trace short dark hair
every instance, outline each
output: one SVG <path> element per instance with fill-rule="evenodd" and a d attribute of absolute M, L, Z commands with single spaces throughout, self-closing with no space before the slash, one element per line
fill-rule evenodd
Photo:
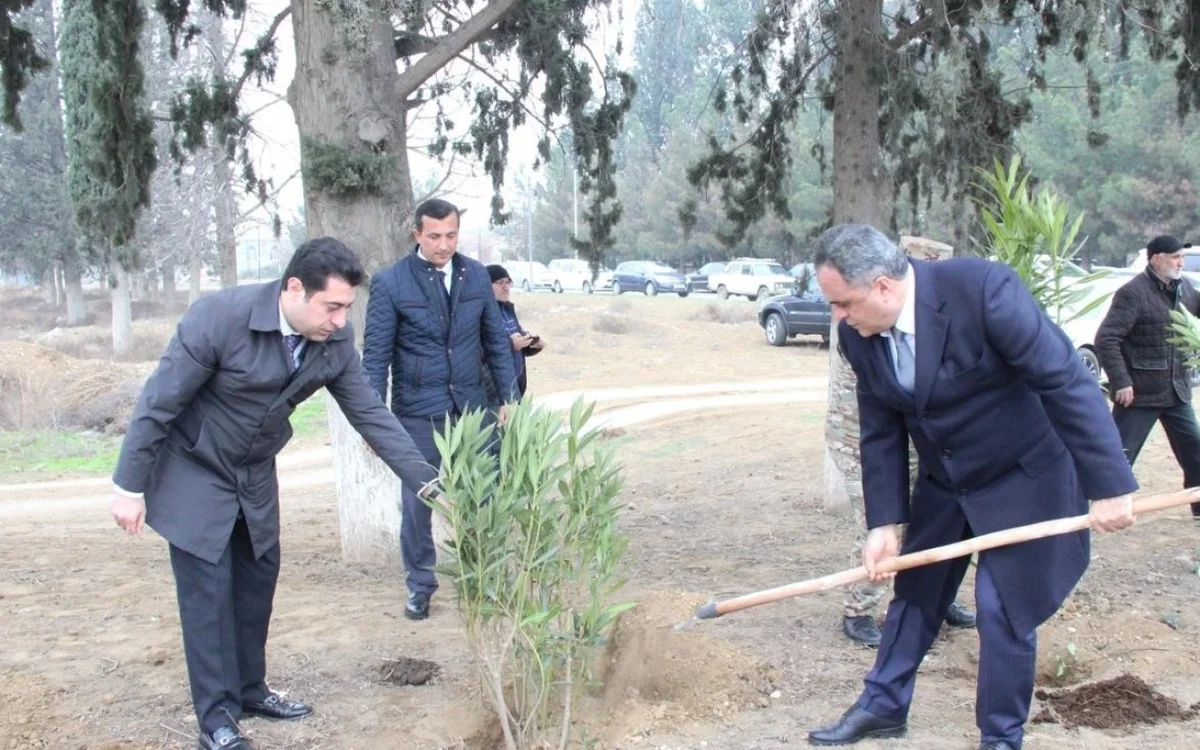
<path fill-rule="evenodd" d="M 422 221 L 423 217 L 428 217 L 439 220 L 446 218 L 453 213 L 459 219 L 462 213 L 458 207 L 447 201 L 435 198 L 427 200 L 418 205 L 415 211 L 415 226 L 418 231 L 423 230 Z"/>
<path fill-rule="evenodd" d="M 352 287 L 358 287 L 364 282 L 366 273 L 357 255 L 340 241 L 331 237 L 322 237 L 307 241 L 297 248 L 288 264 L 283 277 L 283 283 L 285 287 L 288 279 L 294 277 L 300 280 L 306 291 L 306 296 L 325 290 L 329 277 L 339 277 Z"/>

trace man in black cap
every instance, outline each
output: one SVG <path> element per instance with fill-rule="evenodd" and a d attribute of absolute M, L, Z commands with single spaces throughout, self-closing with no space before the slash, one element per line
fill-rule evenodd
<path fill-rule="evenodd" d="M 523 328 L 516 314 L 514 305 L 511 301 L 512 279 L 504 267 L 496 264 L 486 266 L 491 279 L 493 292 L 501 311 L 505 329 L 511 342 L 513 351 L 513 362 L 518 393 L 518 397 L 523 397 L 527 389 L 528 381 L 525 359 L 541 352 L 546 343 L 539 336 L 532 334 Z M 495 388 L 488 379 L 489 403 L 493 406 L 497 406 L 501 403 Z"/>
<path fill-rule="evenodd" d="M 1151 239 L 1146 248 L 1147 269 L 1117 290 L 1109 310 L 1097 333 L 1095 342 L 1098 357 L 1109 379 L 1109 388 L 1113 403 L 1113 416 L 1129 461 L 1133 465 L 1155 421 L 1161 422 L 1173 452 L 1184 473 L 1184 487 L 1200 486 L 1200 431 L 1191 402 L 1191 387 L 1182 351 L 1168 341 L 1172 336 L 1170 326 L 1172 310 L 1183 309 L 1194 315 L 1200 314 L 1200 294 L 1182 274 L 1186 244 L 1169 234 Z M 1192 516 L 1200 522 L 1200 502 L 1192 505 Z"/>

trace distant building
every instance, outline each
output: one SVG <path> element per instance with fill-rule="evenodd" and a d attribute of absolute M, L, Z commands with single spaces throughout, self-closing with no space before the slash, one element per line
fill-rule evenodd
<path fill-rule="evenodd" d="M 289 239 L 273 237 L 269 228 L 256 228 L 249 236 L 244 236 L 237 248 L 237 263 L 239 279 L 245 281 L 263 281 L 279 278 L 295 250 Z"/>

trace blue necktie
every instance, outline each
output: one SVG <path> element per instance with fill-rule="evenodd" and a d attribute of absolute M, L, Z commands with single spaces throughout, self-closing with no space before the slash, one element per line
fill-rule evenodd
<path fill-rule="evenodd" d="M 897 379 L 902 389 L 911 394 L 914 390 L 915 378 L 915 366 L 913 352 L 911 345 L 911 338 L 908 334 L 892 327 L 891 332 L 895 347 L 895 370 Z"/>
<path fill-rule="evenodd" d="M 284 337 L 285 343 L 287 347 L 289 358 L 289 367 L 292 372 L 298 369 L 299 364 L 295 353 L 303 341 L 303 336 L 298 334 L 291 334 Z"/>

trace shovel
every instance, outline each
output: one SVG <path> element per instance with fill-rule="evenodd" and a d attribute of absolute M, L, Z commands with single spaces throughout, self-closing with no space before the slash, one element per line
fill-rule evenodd
<path fill-rule="evenodd" d="M 1016 527 L 941 546 L 902 555 L 884 561 L 877 568 L 883 572 L 895 572 L 970 555 L 985 550 L 1090 528 L 1089 515 L 1079 515 Z M 675 626 L 677 630 L 689 626 L 699 620 L 712 619 L 737 611 L 785 599 L 841 587 L 867 578 L 866 567 L 859 567 L 826 576 L 750 593 L 720 602 L 712 600 L 696 609 L 692 619 Z M 1200 488 L 1192 488 L 1177 492 L 1134 498 L 1133 513 L 1139 515 L 1200 501 Z"/>

